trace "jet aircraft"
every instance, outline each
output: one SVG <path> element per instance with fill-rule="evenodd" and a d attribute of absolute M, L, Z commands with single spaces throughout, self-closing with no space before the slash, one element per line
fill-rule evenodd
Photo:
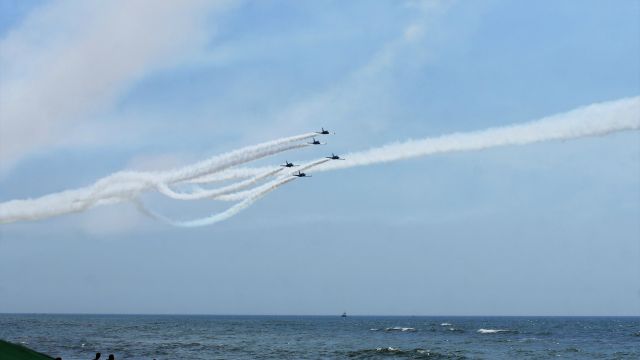
<path fill-rule="evenodd" d="M 327 130 L 326 130 L 322 127 L 321 131 L 315 133 L 323 135 L 329 134 L 331 133 Z"/>
<path fill-rule="evenodd" d="M 323 145 L 326 143 L 322 143 L 313 137 L 313 141 L 308 143 L 308 144 L 313 145 Z"/>
<path fill-rule="evenodd" d="M 339 156 L 332 153 L 333 154 L 329 157 L 325 157 L 328 159 L 335 160 L 345 160 L 344 158 L 340 158 Z"/>
<path fill-rule="evenodd" d="M 288 167 L 288 168 L 297 166 L 299 165 L 296 165 L 285 160 L 285 164 L 279 166 L 284 167 Z"/>
<path fill-rule="evenodd" d="M 310 175 L 305 174 L 307 173 L 301 173 L 303 172 L 298 171 L 298 174 L 292 174 L 292 176 L 301 177 L 313 177 Z"/>

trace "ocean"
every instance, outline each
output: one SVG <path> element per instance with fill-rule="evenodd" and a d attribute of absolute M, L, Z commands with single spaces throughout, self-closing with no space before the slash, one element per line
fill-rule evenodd
<path fill-rule="evenodd" d="M 0 339 L 22 344 L 36 350 L 67 360 L 90 360 L 99 351 L 105 359 L 111 352 L 117 359 L 402 359 L 640 359 L 640 317 L 396 317 L 374 316 L 270 316 L 142 315 L 76 315 L 0 314 Z"/>

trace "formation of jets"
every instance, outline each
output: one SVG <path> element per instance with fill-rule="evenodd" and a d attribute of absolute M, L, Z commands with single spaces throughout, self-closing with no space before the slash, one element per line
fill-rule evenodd
<path fill-rule="evenodd" d="M 338 155 L 332 153 L 331 156 L 327 156 L 326 158 L 332 160 L 346 160 Z M 297 177 L 312 177 L 303 172 L 299 171 L 298 172 L 290 175 Z M 279 166 L 290 168 L 292 167 L 299 166 L 285 160 L 285 163 Z M 314 136 L 311 143 L 310 141 L 308 144 L 313 145 L 322 145 L 327 144 L 319 142 Z M 324 128 L 321 128 L 321 131 L 316 131 L 315 133 L 322 135 L 330 134 L 329 130 L 325 130 Z"/>

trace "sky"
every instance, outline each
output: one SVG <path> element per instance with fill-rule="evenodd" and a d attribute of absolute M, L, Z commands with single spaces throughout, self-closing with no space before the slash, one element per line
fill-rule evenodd
<path fill-rule="evenodd" d="M 257 165 L 314 159 L 333 151 L 339 154 L 372 148 L 394 142 L 527 122 L 586 105 L 640 95 L 640 1 L 472 1 L 199 1 L 32 1 L 0 0 L 0 202 L 37 196 L 87 185 L 118 170 L 166 170 L 251 144 L 324 128 L 335 131 L 326 146 L 277 155 Z M 640 315 L 640 133 L 633 131 L 598 137 L 429 156 L 415 159 L 321 173 L 289 183 L 235 217 L 212 226 L 191 229 L 177 228 L 149 219 L 128 202 L 44 220 L 0 225 L 0 312 L 210 314 L 417 315 Z M 184 203 L 145 193 L 144 200 L 163 213 L 178 218 L 202 217 L 229 205 L 206 201 Z"/>

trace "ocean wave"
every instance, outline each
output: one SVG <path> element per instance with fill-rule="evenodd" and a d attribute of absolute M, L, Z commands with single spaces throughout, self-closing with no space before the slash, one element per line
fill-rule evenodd
<path fill-rule="evenodd" d="M 441 326 L 452 326 L 452 324 L 447 322 L 444 322 L 439 325 Z"/>
<path fill-rule="evenodd" d="M 388 332 L 392 331 L 409 332 L 413 332 L 418 331 L 414 328 L 410 327 L 401 327 L 395 326 L 397 327 L 391 327 L 385 328 L 385 331 L 389 331 Z"/>
<path fill-rule="evenodd" d="M 451 327 L 447 329 L 449 330 L 448 331 L 459 333 L 463 333 L 464 331 L 463 329 Z"/>
<path fill-rule="evenodd" d="M 404 350 L 392 347 L 380 347 L 373 349 L 366 349 L 348 352 L 347 356 L 350 358 L 364 359 L 377 358 L 381 356 L 398 357 L 406 359 L 430 359 L 453 360 L 463 360 L 467 358 L 463 355 L 453 354 L 444 354 L 425 349 L 418 348 L 410 350 Z"/>
<path fill-rule="evenodd" d="M 486 329 L 482 328 L 476 331 L 481 334 L 488 334 L 507 333 L 516 333 L 518 332 L 514 330 L 502 329 Z"/>

